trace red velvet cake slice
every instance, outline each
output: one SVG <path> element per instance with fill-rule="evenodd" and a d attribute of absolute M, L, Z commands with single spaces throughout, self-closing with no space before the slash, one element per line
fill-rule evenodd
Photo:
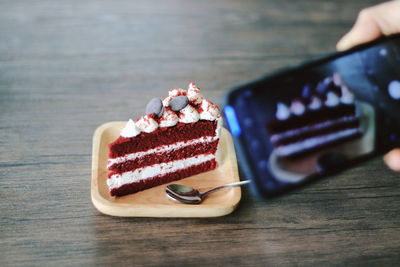
<path fill-rule="evenodd" d="M 345 85 L 337 73 L 333 77 L 329 77 L 319 84 L 313 94 L 306 98 L 293 100 L 289 107 L 282 103 L 277 104 L 276 118 L 269 123 L 267 127 L 270 136 L 270 140 L 275 149 L 277 156 L 283 158 L 297 156 L 323 148 L 330 145 L 342 143 L 346 141 L 360 137 L 362 134 L 360 126 L 360 118 L 354 96 L 350 89 Z M 311 93 L 309 88 L 305 87 Z"/>
<path fill-rule="evenodd" d="M 222 125 L 222 119 L 218 107 L 203 97 L 195 83 L 190 83 L 187 91 L 179 88 L 172 89 L 164 100 L 153 98 L 146 107 L 146 115 L 134 121 L 130 119 L 118 138 L 109 145 L 109 157 L 107 166 L 109 171 L 107 185 L 112 196 L 122 196 L 204 172 L 217 168 L 216 154 L 219 141 L 220 129 Z"/>

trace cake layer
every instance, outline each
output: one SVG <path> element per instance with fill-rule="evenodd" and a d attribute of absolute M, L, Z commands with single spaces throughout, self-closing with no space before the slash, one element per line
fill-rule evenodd
<path fill-rule="evenodd" d="M 319 149 L 328 145 L 334 144 L 355 138 L 361 135 L 360 129 L 358 128 L 351 128 L 336 132 L 324 135 L 316 136 L 309 138 L 293 143 L 286 145 L 280 146 L 275 149 L 277 155 L 281 157 L 290 156 L 297 154 L 306 152 L 317 148 Z"/>
<path fill-rule="evenodd" d="M 108 159 L 107 167 L 110 168 L 112 165 L 122 163 L 129 160 L 133 160 L 150 154 L 156 153 L 173 151 L 173 150 L 200 143 L 209 143 L 218 140 L 218 137 L 214 136 L 207 136 L 203 137 L 200 137 L 200 138 L 187 141 L 178 142 L 168 145 L 163 145 L 150 149 L 146 151 L 131 153 L 132 154 L 127 154 L 123 156 L 110 159 Z"/>
<path fill-rule="evenodd" d="M 349 128 L 356 128 L 360 126 L 360 121 L 358 117 L 345 117 L 335 120 L 326 121 L 320 123 L 286 131 L 279 134 L 275 134 L 271 136 L 271 142 L 276 146 L 284 145 L 300 141 L 314 136 L 318 136 L 335 132 Z"/>
<path fill-rule="evenodd" d="M 171 145 L 166 148 L 162 149 L 163 148 L 157 149 L 150 149 L 156 151 L 152 153 L 141 152 L 128 155 L 122 158 L 128 158 L 124 161 L 119 163 L 112 164 L 108 169 L 114 173 L 121 173 L 143 167 L 149 166 L 163 162 L 168 162 L 172 160 L 178 160 L 193 157 L 197 155 L 206 154 L 216 154 L 219 139 L 218 141 L 215 137 L 213 138 L 209 138 L 213 141 L 205 142 L 194 142 L 200 139 L 197 139 L 193 142 L 190 141 L 184 144 L 184 146 L 175 145 Z M 139 157 L 138 154 L 145 154 Z"/>
<path fill-rule="evenodd" d="M 303 127 L 307 125 L 314 124 L 322 122 L 329 120 L 333 120 L 338 119 L 342 117 L 355 116 L 356 114 L 356 109 L 355 105 L 347 105 L 343 104 L 336 107 L 325 107 L 315 111 L 308 110 L 305 114 L 298 116 L 294 115 L 289 118 L 285 120 L 275 120 L 270 122 L 267 127 L 268 131 L 271 135 L 278 133 L 284 132 L 289 130 Z"/>
<path fill-rule="evenodd" d="M 193 165 L 197 165 L 210 160 L 215 159 L 215 154 L 202 154 L 190 158 L 186 158 L 182 159 L 153 165 L 135 169 L 136 170 L 125 172 L 120 174 L 111 172 L 109 178 L 107 179 L 107 183 L 110 189 L 117 188 L 125 184 L 137 182 L 142 180 L 169 173 L 178 171 L 178 170 L 187 168 Z"/>
<path fill-rule="evenodd" d="M 208 171 L 214 170 L 216 168 L 217 164 L 215 159 L 212 159 L 205 162 L 185 168 L 177 170 L 177 171 L 164 174 L 156 176 L 146 179 L 124 184 L 117 188 L 112 188 L 110 191 L 111 196 L 122 196 L 140 191 L 181 179 L 201 173 Z"/>
<path fill-rule="evenodd" d="M 156 130 L 150 133 L 141 132 L 138 136 L 131 138 L 126 138 L 121 136 L 114 142 L 109 145 L 109 158 L 117 158 L 129 154 L 148 150 L 161 145 L 169 145 L 174 143 L 196 139 L 205 136 L 216 136 L 216 132 L 218 120 L 211 121 L 205 120 L 200 120 L 195 123 L 179 123 L 173 127 L 160 127 Z"/>

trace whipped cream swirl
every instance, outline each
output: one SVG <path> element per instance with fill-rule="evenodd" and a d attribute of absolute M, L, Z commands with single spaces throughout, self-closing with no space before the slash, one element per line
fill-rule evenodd
<path fill-rule="evenodd" d="M 199 114 L 191 105 L 187 105 L 186 107 L 180 110 L 179 118 L 179 122 L 186 123 L 192 123 L 196 122 L 200 119 L 200 115 Z"/>
<path fill-rule="evenodd" d="M 340 101 L 340 100 L 336 93 L 335 93 L 331 91 L 330 90 L 327 94 L 327 98 L 325 102 L 325 105 L 329 107 L 334 107 L 338 105 L 339 105 Z"/>
<path fill-rule="evenodd" d="M 196 105 L 201 104 L 203 100 L 203 96 L 200 94 L 200 90 L 194 82 L 191 82 L 189 85 L 188 91 L 187 92 L 187 96 L 190 102 Z"/>
<path fill-rule="evenodd" d="M 145 115 L 137 120 L 136 124 L 139 129 L 143 131 L 143 132 L 150 133 L 158 128 L 158 123 L 149 115 Z"/>
<path fill-rule="evenodd" d="M 340 99 L 341 102 L 345 104 L 353 104 L 355 99 L 354 95 L 346 85 L 342 85 L 341 87 L 341 91 L 342 95 Z"/>
<path fill-rule="evenodd" d="M 289 118 L 290 116 L 290 111 L 288 107 L 283 103 L 277 103 L 277 107 L 276 118 L 280 120 L 285 120 Z"/>
<path fill-rule="evenodd" d="M 299 100 L 294 100 L 291 105 L 290 108 L 291 113 L 295 114 L 295 115 L 299 116 L 303 114 L 304 114 L 305 110 L 305 105 Z"/>
<path fill-rule="evenodd" d="M 179 118 L 174 111 L 172 111 L 169 107 L 165 107 L 164 110 L 164 112 L 162 116 L 159 121 L 159 127 L 170 127 L 174 126 L 178 123 L 179 119 Z"/>
<path fill-rule="evenodd" d="M 217 118 L 220 113 L 218 107 L 209 101 L 205 99 L 203 99 L 202 103 L 201 101 L 201 106 L 200 119 L 204 120 L 208 120 L 213 121 Z"/>
<path fill-rule="evenodd" d="M 129 138 L 134 137 L 140 134 L 141 130 L 136 126 L 135 122 L 131 119 L 130 118 L 126 125 L 121 132 L 121 136 L 126 137 L 124 138 Z"/>
<path fill-rule="evenodd" d="M 320 98 L 316 96 L 313 96 L 310 103 L 309 102 L 308 108 L 311 110 L 317 110 L 322 107 L 322 102 Z"/>
<path fill-rule="evenodd" d="M 187 93 L 187 91 L 181 88 L 175 88 L 170 91 L 169 92 L 169 96 L 172 97 L 182 95 L 186 95 Z"/>

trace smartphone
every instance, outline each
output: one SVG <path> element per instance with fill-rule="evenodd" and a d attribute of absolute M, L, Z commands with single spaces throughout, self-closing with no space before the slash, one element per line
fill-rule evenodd
<path fill-rule="evenodd" d="M 382 154 L 395 147 L 400 147 L 400 35 L 395 35 L 356 47 L 348 51 L 337 53 L 276 72 L 232 89 L 226 94 L 223 112 L 226 123 L 233 137 L 240 167 L 245 178 L 253 180 L 252 189 L 259 195 L 266 198 L 277 196 L 325 176 L 341 171 L 369 158 Z"/>

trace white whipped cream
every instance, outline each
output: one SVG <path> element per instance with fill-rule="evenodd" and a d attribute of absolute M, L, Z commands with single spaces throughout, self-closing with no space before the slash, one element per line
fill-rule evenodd
<path fill-rule="evenodd" d="M 323 82 L 325 85 L 329 85 L 333 80 L 333 78 L 329 76 L 327 77 L 323 80 Z"/>
<path fill-rule="evenodd" d="M 329 107 L 334 107 L 338 105 L 340 101 L 339 97 L 333 92 L 331 91 L 327 93 L 327 98 L 325 102 L 325 105 Z"/>
<path fill-rule="evenodd" d="M 186 96 L 187 95 L 187 91 L 181 88 L 175 88 L 171 90 L 170 89 L 169 94 L 168 92 L 169 96 L 163 99 L 162 102 L 164 107 L 168 107 L 170 103 L 171 100 L 176 96 L 182 95 Z"/>
<path fill-rule="evenodd" d="M 170 102 L 171 101 L 173 97 L 169 96 L 165 98 L 162 100 L 162 103 L 164 107 L 168 107 Z"/>
<path fill-rule="evenodd" d="M 294 100 L 291 104 L 290 109 L 291 113 L 292 113 L 299 116 L 303 114 L 305 111 L 305 105 L 299 100 Z"/>
<path fill-rule="evenodd" d="M 313 96 L 310 103 L 309 102 L 308 108 L 311 110 L 317 110 L 322 106 L 322 102 L 320 98 L 316 96 Z"/>
<path fill-rule="evenodd" d="M 333 81 L 336 86 L 341 86 L 343 83 L 341 76 L 338 72 L 335 72 L 333 75 Z"/>
<path fill-rule="evenodd" d="M 393 99 L 398 100 L 400 99 L 400 81 L 394 80 L 390 82 L 388 86 L 388 90 L 389 94 Z"/>
<path fill-rule="evenodd" d="M 186 123 L 192 123 L 197 122 L 200 118 L 200 116 L 198 112 L 189 104 L 187 106 L 179 111 L 179 122 Z"/>
<path fill-rule="evenodd" d="M 178 123 L 179 119 L 179 118 L 174 111 L 173 111 L 168 107 L 164 107 L 164 112 L 162 116 L 159 121 L 159 127 L 170 127 L 174 126 Z"/>
<path fill-rule="evenodd" d="M 180 95 L 187 95 L 187 94 L 186 90 L 185 90 L 181 88 L 175 88 L 169 91 L 169 96 L 172 97 Z"/>
<path fill-rule="evenodd" d="M 288 107 L 283 103 L 277 103 L 277 107 L 276 118 L 280 120 L 285 120 L 289 118 L 290 116 L 290 111 Z"/>
<path fill-rule="evenodd" d="M 202 103 L 203 97 L 200 93 L 200 90 L 194 82 L 191 82 L 189 85 L 187 93 L 187 96 L 190 102 L 196 105 Z"/>
<path fill-rule="evenodd" d="M 144 132 L 148 133 L 152 132 L 158 128 L 158 124 L 150 115 L 146 115 L 137 120 L 136 125 L 138 128 Z"/>
<path fill-rule="evenodd" d="M 205 99 L 203 99 L 203 101 L 201 103 L 201 108 L 202 110 L 200 114 L 200 119 L 205 120 L 214 121 L 220 114 L 218 107 L 209 101 Z"/>
<path fill-rule="evenodd" d="M 129 119 L 129 120 L 121 132 L 121 134 L 120 135 L 126 138 L 128 138 L 136 136 L 139 134 L 140 134 L 141 131 L 136 125 L 132 119 Z"/>
<path fill-rule="evenodd" d="M 354 95 L 346 85 L 342 85 L 341 87 L 341 91 L 342 95 L 340 99 L 341 102 L 345 104 L 353 104 L 354 102 Z"/>

